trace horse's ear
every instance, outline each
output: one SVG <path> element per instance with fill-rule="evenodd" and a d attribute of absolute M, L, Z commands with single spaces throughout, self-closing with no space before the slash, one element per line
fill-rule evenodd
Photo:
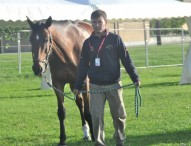
<path fill-rule="evenodd" d="M 28 16 L 25 17 L 27 17 L 27 21 L 31 28 L 32 29 L 33 29 L 34 23 L 30 20 Z"/>
<path fill-rule="evenodd" d="M 46 26 L 47 28 L 51 26 L 52 22 L 52 17 L 50 16 L 46 21 Z"/>

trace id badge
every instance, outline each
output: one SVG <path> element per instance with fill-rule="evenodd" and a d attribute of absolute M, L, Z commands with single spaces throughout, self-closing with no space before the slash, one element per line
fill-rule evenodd
<path fill-rule="evenodd" d="M 96 67 L 100 66 L 100 58 L 96 57 L 98 58 L 95 58 L 95 66 L 98 66 Z"/>

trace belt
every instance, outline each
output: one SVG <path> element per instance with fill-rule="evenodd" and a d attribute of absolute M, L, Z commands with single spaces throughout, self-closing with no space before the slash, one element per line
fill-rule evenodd
<path fill-rule="evenodd" d="M 89 83 L 94 84 L 100 86 L 105 86 L 115 84 L 119 82 L 120 81 L 114 81 L 116 82 L 111 82 L 107 83 L 109 82 L 105 83 L 99 83 L 91 82 Z"/>

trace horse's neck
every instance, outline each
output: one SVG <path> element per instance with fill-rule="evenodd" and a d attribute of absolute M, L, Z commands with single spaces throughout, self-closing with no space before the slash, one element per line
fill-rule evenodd
<path fill-rule="evenodd" d="M 82 44 L 79 44 L 75 39 L 76 37 L 80 37 L 79 36 L 75 36 L 75 34 L 71 33 L 68 31 L 62 28 L 63 29 L 56 27 L 52 27 L 50 30 L 51 33 L 53 37 L 53 43 L 54 41 L 53 48 L 53 49 L 56 54 L 62 63 L 67 64 L 71 64 L 75 66 L 77 66 L 79 60 L 79 56 L 81 47 Z M 68 35 L 69 34 L 71 35 Z"/>

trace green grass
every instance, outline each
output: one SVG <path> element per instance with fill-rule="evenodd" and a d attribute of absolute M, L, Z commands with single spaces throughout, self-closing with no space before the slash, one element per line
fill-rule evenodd
<path fill-rule="evenodd" d="M 178 67 L 152 68 L 143 69 L 139 68 L 138 70 L 142 83 L 140 90 L 143 99 L 138 118 L 135 117 L 134 102 L 134 88 L 132 87 L 124 89 L 124 98 L 127 114 L 127 123 L 126 133 L 127 135 L 126 146 L 191 146 L 191 101 L 190 97 L 191 89 L 191 85 L 180 85 L 179 83 L 183 67 L 179 66 Z M 40 90 L 41 79 L 33 75 L 31 68 L 32 62 L 26 62 L 28 61 L 22 63 L 27 67 L 22 70 L 22 74 L 18 74 L 18 70 L 1 70 L 0 75 L 0 146 L 56 146 L 59 140 L 59 124 L 57 116 L 57 102 L 53 90 Z M 93 146 L 92 142 L 81 141 L 83 136 L 79 112 L 74 101 L 66 98 L 65 101 L 66 112 L 67 114 L 65 124 L 66 124 L 67 142 L 68 146 Z M 112 136 L 114 131 L 112 121 L 109 110 L 108 105 L 106 105 L 105 112 L 105 122 L 106 144 L 108 146 L 115 146 Z M 123 86 L 131 82 L 128 76 L 123 70 L 122 77 Z M 25 57 L 28 58 L 27 53 Z"/>

